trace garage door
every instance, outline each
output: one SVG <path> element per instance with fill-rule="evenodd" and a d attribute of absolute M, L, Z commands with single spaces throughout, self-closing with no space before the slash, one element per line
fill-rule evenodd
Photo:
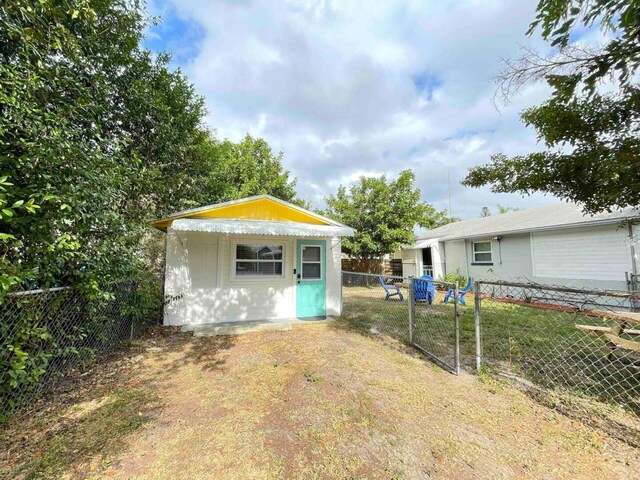
<path fill-rule="evenodd" d="M 625 272 L 629 270 L 630 254 L 627 232 L 624 228 L 618 229 L 614 226 L 589 229 L 567 230 L 557 232 L 532 234 L 533 275 L 537 277 L 575 279 L 616 280 L 625 280 Z"/>

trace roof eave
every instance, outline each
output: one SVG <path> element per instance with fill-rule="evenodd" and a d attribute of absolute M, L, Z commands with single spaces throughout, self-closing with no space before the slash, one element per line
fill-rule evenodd
<path fill-rule="evenodd" d="M 239 235 L 276 236 L 290 236 L 343 237 L 353 236 L 356 230 L 351 227 L 332 225 L 317 225 L 293 222 L 262 221 L 256 220 L 237 220 L 229 219 L 225 221 L 210 219 L 183 219 L 176 220 L 169 229 L 176 232 L 199 232 L 216 234 Z M 278 230 L 274 234 L 273 229 Z"/>
<path fill-rule="evenodd" d="M 305 214 L 313 216 L 334 226 L 352 228 L 325 216 L 308 210 L 286 201 L 279 199 L 268 194 L 262 194 L 255 196 L 232 200 L 216 204 L 180 211 L 163 218 L 150 221 L 147 223 L 154 228 L 166 232 L 168 228 L 156 226 L 159 223 L 170 222 L 174 220 L 210 210 L 213 208 L 221 208 L 243 203 L 264 199 L 269 199 L 283 205 L 294 209 Z"/>
<path fill-rule="evenodd" d="M 638 219 L 639 217 L 635 216 L 623 217 L 625 218 L 592 220 L 583 222 L 567 224 L 563 224 L 522 229 L 501 231 L 496 231 L 474 234 L 460 235 L 449 237 L 439 237 L 439 240 L 444 242 L 449 241 L 476 238 L 485 238 L 489 236 L 511 235 L 524 234 L 534 232 L 557 230 L 585 227 L 606 225 L 611 224 L 618 224 L 628 220 Z"/>

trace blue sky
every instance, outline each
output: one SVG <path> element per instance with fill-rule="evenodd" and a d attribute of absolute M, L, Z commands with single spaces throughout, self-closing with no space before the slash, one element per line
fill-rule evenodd
<path fill-rule="evenodd" d="M 265 138 L 276 151 L 284 151 L 284 166 L 298 178 L 299 195 L 322 207 L 322 198 L 342 184 L 349 184 L 362 175 L 395 175 L 404 168 L 414 169 L 424 199 L 445 210 L 448 203 L 447 173 L 451 178 L 452 214 L 464 218 L 478 217 L 482 207 L 500 204 L 525 208 L 558 201 L 548 196 L 493 195 L 488 189 L 469 189 L 458 184 L 470 167 L 488 162 L 492 153 L 521 154 L 541 149 L 533 131 L 522 126 L 518 112 L 545 99 L 549 93 L 545 85 L 529 85 L 508 105 L 495 106 L 492 102 L 495 88 L 491 78 L 500 71 L 501 58 L 517 55 L 521 46 L 544 47 L 538 39 L 524 36 L 533 15 L 537 0 L 437 1 L 378 2 L 362 1 L 259 1 L 151 0 L 150 13 L 161 17 L 163 23 L 150 29 L 145 45 L 156 51 L 164 50 L 173 53 L 173 64 L 183 70 L 206 100 L 209 113 L 207 120 L 220 138 L 240 139 L 247 133 Z"/>

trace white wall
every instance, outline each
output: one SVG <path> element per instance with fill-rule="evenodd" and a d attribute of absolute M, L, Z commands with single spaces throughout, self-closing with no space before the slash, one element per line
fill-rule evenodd
<path fill-rule="evenodd" d="M 458 269 L 462 275 L 469 276 L 469 269 L 467 263 L 467 257 L 465 251 L 465 240 L 455 240 L 444 242 L 444 254 L 446 266 L 446 274 L 455 273 Z"/>
<path fill-rule="evenodd" d="M 608 283 L 613 282 L 620 282 L 620 288 L 625 279 L 625 272 L 631 271 L 631 245 L 628 228 L 620 228 L 616 225 L 608 226 L 557 231 L 531 234 L 531 245 L 533 265 L 533 274 L 535 278 L 562 279 L 564 284 L 579 280 L 594 280 Z"/>
<path fill-rule="evenodd" d="M 433 269 L 433 276 L 435 280 L 439 279 L 444 276 L 445 272 L 444 247 L 444 242 L 438 242 L 431 245 L 431 250 Z"/>
<path fill-rule="evenodd" d="M 503 236 L 499 242 L 490 237 L 471 240 L 459 240 L 447 242 L 445 248 L 447 259 L 447 273 L 455 273 L 456 269 L 460 270 L 461 274 L 467 277 L 471 277 L 475 280 L 508 280 L 522 282 L 532 281 L 532 269 L 530 239 L 529 234 Z M 482 264 L 474 264 L 473 257 L 473 241 L 490 241 L 492 246 L 492 261 L 490 265 Z"/>
<path fill-rule="evenodd" d="M 422 249 L 404 249 L 394 253 L 394 258 L 398 258 L 402 259 L 403 266 L 402 275 L 405 277 L 411 276 L 418 277 L 422 276 L 424 264 L 422 254 Z M 437 279 L 444 275 L 445 263 L 443 253 L 443 243 L 439 242 L 434 242 L 431 246 L 432 264 L 434 273 L 433 277 Z"/>
<path fill-rule="evenodd" d="M 342 287 L 341 242 L 340 238 L 326 238 L 326 269 L 327 273 L 326 284 L 326 311 L 327 315 L 332 315 L 337 316 L 341 315 L 342 307 Z"/>
<path fill-rule="evenodd" d="M 625 290 L 625 272 L 632 270 L 631 251 L 631 242 L 628 228 L 620 228 L 616 225 L 595 227 L 568 229 L 528 234 L 506 235 L 499 242 L 490 238 L 479 238 L 472 240 L 459 240 L 445 242 L 446 267 L 447 274 L 459 268 L 463 275 L 472 277 L 476 280 L 504 280 L 576 287 Z M 492 240 L 492 265 L 473 265 L 472 247 L 473 241 L 487 241 Z"/>
<path fill-rule="evenodd" d="M 293 318 L 296 314 L 296 280 L 293 273 L 296 263 L 296 239 L 291 237 L 236 236 L 195 232 L 176 232 L 169 228 L 167 240 L 165 296 L 177 297 L 165 306 L 164 325 L 201 324 L 234 321 Z M 283 277 L 263 279 L 234 278 L 232 271 L 232 255 L 234 241 L 239 241 L 282 244 L 284 248 Z M 327 315 L 341 315 L 341 245 L 338 238 L 326 238 L 326 288 L 327 296 L 326 303 Z"/>
<path fill-rule="evenodd" d="M 401 250 L 402 266 L 402 273 L 403 277 L 414 276 L 412 277 L 420 276 L 419 271 L 419 254 L 421 254 L 420 250 L 407 249 Z"/>

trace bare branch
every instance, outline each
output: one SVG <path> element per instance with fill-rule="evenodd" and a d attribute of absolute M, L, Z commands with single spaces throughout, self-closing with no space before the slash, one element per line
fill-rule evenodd
<path fill-rule="evenodd" d="M 503 70 L 492 79 L 497 85 L 493 100 L 494 104 L 509 104 L 511 100 L 524 86 L 545 79 L 550 75 L 575 74 L 581 74 L 586 75 L 588 67 L 595 57 L 605 57 L 610 55 L 603 50 L 585 46 L 569 45 L 553 55 L 544 56 L 530 47 L 521 47 L 521 56 L 514 58 L 502 58 Z"/>

